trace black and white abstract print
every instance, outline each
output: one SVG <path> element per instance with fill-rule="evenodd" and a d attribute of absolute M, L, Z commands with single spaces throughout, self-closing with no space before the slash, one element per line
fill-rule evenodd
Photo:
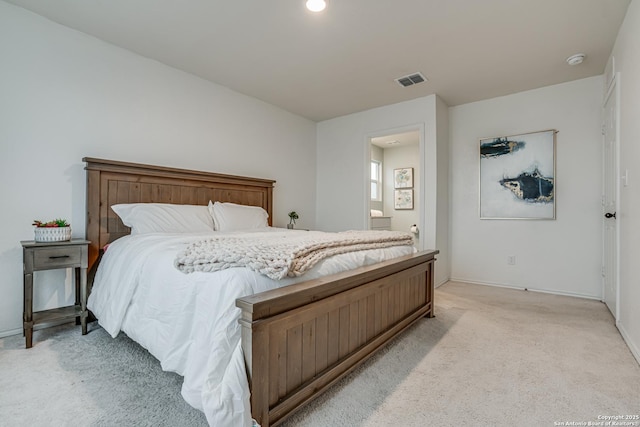
<path fill-rule="evenodd" d="M 544 131 L 517 135 L 480 139 L 480 217 L 487 219 L 555 219 L 555 130 Z"/>

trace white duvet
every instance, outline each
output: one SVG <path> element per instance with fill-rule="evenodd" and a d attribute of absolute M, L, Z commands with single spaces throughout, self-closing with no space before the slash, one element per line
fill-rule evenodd
<path fill-rule="evenodd" d="M 415 252 L 413 247 L 403 246 L 354 252 L 334 256 L 319 263 L 303 276 L 276 281 L 244 268 L 233 268 L 211 273 L 206 272 L 182 273 L 173 266 L 176 255 L 190 243 L 203 239 L 209 235 L 152 233 L 122 237 L 111 244 L 101 261 L 88 302 L 88 307 L 98 319 L 100 325 L 114 338 L 121 330 L 145 348 L 160 361 L 163 370 L 176 372 L 184 377 L 182 396 L 192 406 L 204 412 L 211 426 L 252 426 L 249 399 L 249 389 L 240 341 L 239 309 L 235 305 L 236 298 L 374 263 Z M 315 233 L 270 228 L 254 230 L 258 232 L 289 233 Z"/>

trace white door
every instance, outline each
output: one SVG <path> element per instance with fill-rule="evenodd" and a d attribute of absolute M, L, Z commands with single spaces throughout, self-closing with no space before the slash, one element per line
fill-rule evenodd
<path fill-rule="evenodd" d="M 603 131 L 603 182 L 603 264 L 604 301 L 617 321 L 618 291 L 618 219 L 617 207 L 618 181 L 618 167 L 617 148 L 619 107 L 618 109 L 619 78 L 615 77 L 610 86 L 605 99 L 603 114 L 604 118 Z"/>

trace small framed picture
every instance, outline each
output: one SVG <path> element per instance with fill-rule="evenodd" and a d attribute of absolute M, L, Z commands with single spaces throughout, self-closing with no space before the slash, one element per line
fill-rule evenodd
<path fill-rule="evenodd" d="M 399 210 L 413 210 L 413 189 L 396 189 L 394 196 L 394 209 Z"/>
<path fill-rule="evenodd" d="M 394 169 L 394 188 L 398 189 L 399 188 L 413 188 L 413 168 L 400 168 L 398 169 Z"/>

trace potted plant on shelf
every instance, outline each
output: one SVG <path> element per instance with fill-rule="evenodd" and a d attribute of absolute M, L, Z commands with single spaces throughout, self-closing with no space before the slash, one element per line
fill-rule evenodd
<path fill-rule="evenodd" d="M 38 220 L 34 220 L 33 224 L 35 227 L 35 233 L 34 240 L 37 242 L 46 242 L 67 241 L 71 239 L 71 225 L 64 219 L 55 219 L 55 220 L 44 222 Z"/>
<path fill-rule="evenodd" d="M 288 213 L 290 220 L 289 224 L 287 226 L 288 229 L 293 229 L 295 224 L 295 222 L 299 217 L 299 215 L 294 211 L 292 211 Z"/>

